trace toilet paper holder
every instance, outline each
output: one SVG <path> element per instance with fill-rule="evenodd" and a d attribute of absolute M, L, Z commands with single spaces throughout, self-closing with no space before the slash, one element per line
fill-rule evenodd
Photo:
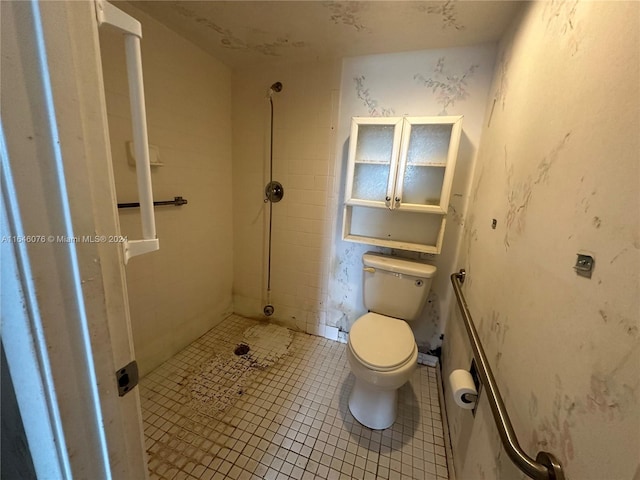
<path fill-rule="evenodd" d="M 480 391 L 480 384 L 474 360 L 472 360 L 472 364 L 469 370 L 463 368 L 454 370 L 449 374 L 449 384 L 454 402 L 461 408 L 468 411 L 471 411 L 474 416 L 477 408 Z"/>
<path fill-rule="evenodd" d="M 466 403 L 472 403 L 477 402 L 478 396 L 478 394 L 466 393 L 462 396 L 462 400 Z M 475 411 L 475 408 L 472 410 Z"/>
<path fill-rule="evenodd" d="M 482 384 L 479 377 L 475 360 L 473 357 L 470 367 L 469 371 L 474 383 L 477 394 L 465 394 L 465 401 L 470 400 L 476 403 L 471 411 L 474 418 L 478 407 L 478 402 L 481 392 L 482 388 Z"/>

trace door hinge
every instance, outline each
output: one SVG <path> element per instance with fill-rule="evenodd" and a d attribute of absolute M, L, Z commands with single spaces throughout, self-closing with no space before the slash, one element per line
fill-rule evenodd
<path fill-rule="evenodd" d="M 138 383 L 139 378 L 137 362 L 134 360 L 125 366 L 119 369 L 116 373 L 116 377 L 118 386 L 118 390 L 119 396 L 123 396 L 133 389 Z"/>

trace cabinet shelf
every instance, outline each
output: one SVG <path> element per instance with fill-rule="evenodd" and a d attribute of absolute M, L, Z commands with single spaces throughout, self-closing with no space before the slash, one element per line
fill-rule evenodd
<path fill-rule="evenodd" d="M 343 228 L 344 240 L 422 252 L 439 253 L 444 230 L 461 132 L 462 116 L 452 117 L 354 117 L 352 122 L 345 193 L 345 212 Z"/>
<path fill-rule="evenodd" d="M 343 240 L 377 246 L 423 253 L 438 254 L 440 253 L 440 249 L 435 246 L 426 245 L 419 243 L 403 242 L 355 235 L 346 235 Z"/>
<path fill-rule="evenodd" d="M 390 162 L 388 160 L 370 159 L 357 159 L 356 158 L 355 163 L 362 164 L 374 164 L 385 165 L 389 165 Z"/>
<path fill-rule="evenodd" d="M 355 205 L 345 206 L 345 214 L 343 226 L 343 239 L 349 241 L 399 249 L 430 253 L 440 253 L 446 220 L 446 216 L 442 213 L 424 214 L 425 213 L 406 210 L 393 210 Z"/>
<path fill-rule="evenodd" d="M 425 167 L 446 168 L 447 164 L 444 162 L 430 162 L 431 161 L 427 160 L 422 161 L 413 161 L 407 165 Z M 366 164 L 387 165 L 391 163 L 385 160 L 369 159 L 355 159 L 354 163 L 359 164 Z"/>
<path fill-rule="evenodd" d="M 395 209 L 399 211 L 410 211 L 420 213 L 445 214 L 446 212 L 439 205 L 435 204 L 428 205 L 422 204 L 414 204 L 404 203 Z M 345 206 L 359 206 L 389 210 L 389 209 L 384 200 L 369 200 L 352 199 L 345 201 Z"/>
<path fill-rule="evenodd" d="M 441 162 L 437 162 L 439 163 L 426 161 L 419 162 L 421 161 L 414 161 L 412 162 L 407 164 L 408 166 L 429 167 L 442 168 L 446 168 L 448 164 Z"/>

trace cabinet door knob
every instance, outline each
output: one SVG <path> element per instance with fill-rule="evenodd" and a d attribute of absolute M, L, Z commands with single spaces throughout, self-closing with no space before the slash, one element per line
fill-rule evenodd
<path fill-rule="evenodd" d="M 395 206 L 399 206 L 401 201 L 401 198 L 399 197 L 395 197 Z"/>
<path fill-rule="evenodd" d="M 384 199 L 388 202 L 391 201 L 391 197 L 388 196 Z"/>

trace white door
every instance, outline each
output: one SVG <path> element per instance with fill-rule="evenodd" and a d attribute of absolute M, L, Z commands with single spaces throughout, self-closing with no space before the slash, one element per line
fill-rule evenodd
<path fill-rule="evenodd" d="M 7 220 L 2 222 L 7 242 L 3 249 L 3 284 L 2 337 L 4 347 L 22 342 L 30 347 L 22 351 L 7 349 L 7 359 L 22 416 L 36 421 L 25 421 L 26 434 L 38 478 L 146 479 L 145 460 L 139 394 L 135 388 L 121 398 L 118 394 L 116 371 L 134 359 L 130 327 L 122 246 L 116 241 L 119 231 L 100 64 L 96 16 L 93 2 L 29 2 L 0 2 L 2 60 L 1 87 L 3 211 Z M 30 359 L 37 381 L 20 381 Z M 6 291 L 16 292 L 15 296 L 3 295 Z M 23 304 L 14 305 L 22 294 Z M 10 264 L 16 268 L 4 270 Z"/>

